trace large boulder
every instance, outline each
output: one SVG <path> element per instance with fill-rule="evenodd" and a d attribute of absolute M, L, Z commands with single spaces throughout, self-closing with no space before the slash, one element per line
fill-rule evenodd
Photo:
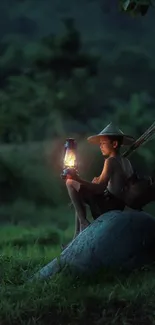
<path fill-rule="evenodd" d="M 144 212 L 135 211 L 133 210 L 120 212 L 122 211 L 113 211 L 103 214 L 81 233 L 80 233 L 76 239 L 72 241 L 66 249 L 61 253 L 60 257 L 56 258 L 38 272 L 33 278 L 46 278 L 51 276 L 60 271 L 66 264 L 69 265 L 72 270 L 78 274 L 82 273 L 89 274 L 98 271 L 102 266 L 132 270 L 154 262 L 155 258 L 155 217 L 152 216 Z"/>

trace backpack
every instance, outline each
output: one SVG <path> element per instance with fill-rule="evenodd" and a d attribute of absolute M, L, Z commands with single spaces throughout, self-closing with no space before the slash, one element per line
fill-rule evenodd
<path fill-rule="evenodd" d="M 134 174 L 131 178 L 126 180 L 124 190 L 124 200 L 126 205 L 131 208 L 136 209 L 141 209 L 145 204 L 144 198 L 149 192 L 152 184 L 152 180 L 151 177 L 149 177 L 145 176 L 141 177 L 136 174 Z"/>
<path fill-rule="evenodd" d="M 130 178 L 127 178 L 122 165 L 120 161 L 116 160 L 120 163 L 124 177 L 124 182 L 125 184 L 123 188 L 122 187 L 123 196 L 123 200 L 128 207 L 135 209 L 141 209 L 143 205 L 145 205 L 144 199 L 146 194 L 149 193 L 151 187 L 153 183 L 153 181 L 151 177 L 147 176 L 142 176 L 144 177 L 139 176 L 135 171 Z"/>

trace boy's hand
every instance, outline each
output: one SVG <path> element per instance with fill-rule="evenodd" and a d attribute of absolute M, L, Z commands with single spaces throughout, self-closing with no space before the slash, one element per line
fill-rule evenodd
<path fill-rule="evenodd" d="M 78 176 L 75 172 L 75 174 L 69 175 L 68 174 L 66 179 L 70 179 L 74 180 L 78 182 L 80 182 L 81 178 L 80 180 L 79 174 Z"/>
<path fill-rule="evenodd" d="M 92 181 L 92 183 L 98 184 L 99 182 L 99 178 L 101 177 L 94 177 Z"/>

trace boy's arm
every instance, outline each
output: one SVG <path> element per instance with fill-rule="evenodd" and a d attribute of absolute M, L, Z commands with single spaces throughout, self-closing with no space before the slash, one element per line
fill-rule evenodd
<path fill-rule="evenodd" d="M 113 171 L 113 162 L 111 158 L 107 158 L 105 161 L 102 173 L 101 173 L 99 182 L 98 184 L 86 181 L 80 178 L 79 177 L 74 180 L 76 180 L 81 184 L 85 186 L 85 188 L 92 191 L 92 193 L 97 194 L 101 194 L 106 188 L 110 179 L 111 175 Z"/>

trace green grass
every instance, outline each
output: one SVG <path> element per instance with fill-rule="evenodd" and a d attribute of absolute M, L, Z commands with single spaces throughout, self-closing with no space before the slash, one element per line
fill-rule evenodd
<path fill-rule="evenodd" d="M 93 278 L 74 278 L 69 274 L 62 273 L 55 276 L 47 281 L 28 282 L 27 280 L 40 268 L 59 255 L 61 241 L 70 241 L 73 231 L 72 226 L 64 231 L 50 226 L 31 227 L 13 226 L 12 225 L 0 227 L 0 325 L 30 325 L 34 324 L 69 325 L 81 325 L 88 324 L 98 325 L 107 324 L 105 325 L 117 324 L 127 325 L 131 324 L 138 325 L 142 324 L 146 325 L 155 324 L 155 267 L 149 268 L 145 268 L 132 274 L 126 274 L 115 272 L 111 270 L 103 270 Z"/>

